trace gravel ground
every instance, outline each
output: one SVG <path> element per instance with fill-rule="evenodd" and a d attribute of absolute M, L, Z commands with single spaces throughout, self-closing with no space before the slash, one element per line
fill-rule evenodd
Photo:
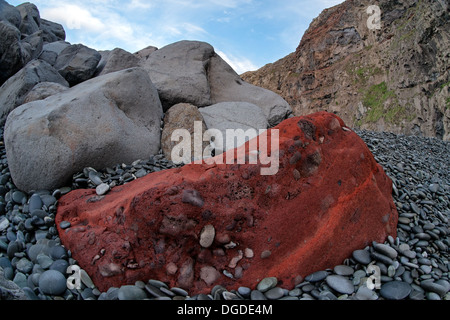
<path fill-rule="evenodd" d="M 169 288 L 166 284 L 156 280 L 110 289 L 102 294 L 97 290 L 87 274 L 81 269 L 81 289 L 67 289 L 67 266 L 77 266 L 76 262 L 61 244 L 54 221 L 58 197 L 77 188 L 96 188 L 99 194 L 107 192 L 111 187 L 132 181 L 149 173 L 175 167 L 173 163 L 158 155 L 147 160 L 124 164 L 98 172 L 89 167 L 73 177 L 72 185 L 57 190 L 39 191 L 28 195 L 15 188 L 10 176 L 3 141 L 0 145 L 0 299 L 73 300 L 155 299 L 164 300 L 206 300 L 210 299 L 221 300 L 245 299 L 258 300 L 385 300 L 450 300 L 449 258 L 450 236 L 449 222 L 450 214 L 450 143 L 434 139 L 373 132 L 359 131 L 358 134 L 362 137 L 394 183 L 393 197 L 399 213 L 398 237 L 387 240 L 384 244 L 376 243 L 356 251 L 339 266 L 309 275 L 292 291 L 278 286 L 278 279 L 269 277 L 263 280 L 254 288 L 241 288 L 232 291 L 218 285 L 207 295 L 190 296 L 185 290 L 178 288 Z"/>

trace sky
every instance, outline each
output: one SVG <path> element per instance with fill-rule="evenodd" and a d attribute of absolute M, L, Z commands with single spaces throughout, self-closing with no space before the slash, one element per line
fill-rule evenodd
<path fill-rule="evenodd" d="M 342 0 L 178 0 L 28 0 L 37 6 L 42 18 L 62 24 L 66 32 L 66 41 L 75 44 L 80 43 L 97 50 L 111 50 L 115 48 L 121 48 L 132 53 L 151 45 L 160 48 L 181 40 L 194 40 L 207 42 L 213 46 L 216 52 L 240 74 L 258 69 L 268 63 L 272 63 L 295 51 L 304 33 L 312 21 L 325 9 L 343 2 Z M 10 4 L 17 6 L 26 1 L 6 0 Z"/>

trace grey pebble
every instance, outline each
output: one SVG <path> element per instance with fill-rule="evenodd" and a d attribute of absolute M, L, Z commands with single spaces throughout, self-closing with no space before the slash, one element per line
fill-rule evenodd
<path fill-rule="evenodd" d="M 376 242 L 373 246 L 374 249 L 384 255 L 389 257 L 389 258 L 393 259 L 397 258 L 398 254 L 396 250 L 393 248 L 385 244 L 377 243 Z"/>
<path fill-rule="evenodd" d="M 255 301 L 266 300 L 268 299 L 266 297 L 261 291 L 257 290 L 253 290 L 251 293 L 250 299 Z"/>
<path fill-rule="evenodd" d="M 62 221 L 60 224 L 60 228 L 64 230 L 69 228 L 71 227 L 71 223 L 67 221 Z"/>
<path fill-rule="evenodd" d="M 331 275 L 326 278 L 326 282 L 331 288 L 340 293 L 345 294 L 353 294 L 355 289 L 353 283 L 348 279 L 342 276 L 338 275 Z"/>
<path fill-rule="evenodd" d="M 370 254 L 370 252 L 366 250 L 357 250 L 352 253 L 352 257 L 359 263 L 366 265 L 370 263 L 372 260 Z"/>
<path fill-rule="evenodd" d="M 67 287 L 67 281 L 64 275 L 58 271 L 54 270 L 48 270 L 41 274 L 39 278 L 39 287 L 44 294 L 53 295 L 61 295 L 66 291 Z"/>
<path fill-rule="evenodd" d="M 383 298 L 390 300 L 401 300 L 405 298 L 410 294 L 412 289 L 410 285 L 408 283 L 401 281 L 393 281 L 385 283 L 381 286 L 380 293 Z"/>
<path fill-rule="evenodd" d="M 339 265 L 334 268 L 334 272 L 338 275 L 345 276 L 349 276 L 353 274 L 354 273 L 354 269 L 352 267 L 344 265 Z"/>
<path fill-rule="evenodd" d="M 117 294 L 119 300 L 142 300 L 147 298 L 147 295 L 143 289 L 137 287 L 137 286 L 130 285 L 126 285 L 121 287 L 120 287 Z"/>
<path fill-rule="evenodd" d="M 252 290 L 250 288 L 246 287 L 239 287 L 238 289 L 238 293 L 245 298 L 249 298 Z"/>
<path fill-rule="evenodd" d="M 109 185 L 105 183 L 102 183 L 96 187 L 96 192 L 98 196 L 102 196 L 109 192 L 110 191 L 110 187 Z"/>
<path fill-rule="evenodd" d="M 264 293 L 273 288 L 278 284 L 278 282 L 277 278 L 273 277 L 268 277 L 259 282 L 256 288 L 259 291 L 263 293 Z"/>
<path fill-rule="evenodd" d="M 17 270 L 25 274 L 30 273 L 33 268 L 33 263 L 26 258 L 22 258 L 17 262 L 16 266 Z"/>
<path fill-rule="evenodd" d="M 444 286 L 434 282 L 433 280 L 428 280 L 426 281 L 422 281 L 420 284 L 420 285 L 424 290 L 436 293 L 437 294 L 441 297 L 442 297 L 448 292 L 448 288 L 444 287 Z"/>
<path fill-rule="evenodd" d="M 48 256 L 44 254 L 39 254 L 36 259 L 36 262 L 44 269 L 48 269 L 52 265 L 54 261 Z"/>
<path fill-rule="evenodd" d="M 324 271 L 318 271 L 316 272 L 311 274 L 305 277 L 305 280 L 309 282 L 316 282 L 324 280 L 328 275 L 328 272 Z"/>
<path fill-rule="evenodd" d="M 284 296 L 284 291 L 283 289 L 279 287 L 274 287 L 276 288 L 273 288 L 264 293 L 267 299 L 271 300 L 275 300 L 279 299 Z"/>

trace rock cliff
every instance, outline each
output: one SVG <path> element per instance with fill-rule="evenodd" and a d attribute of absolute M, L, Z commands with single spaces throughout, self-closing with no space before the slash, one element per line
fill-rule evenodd
<path fill-rule="evenodd" d="M 435 0 L 373 1 L 361 1 L 347 0 L 341 4 L 323 11 L 318 18 L 313 20 L 295 52 L 276 62 L 265 66 L 259 70 L 241 75 L 248 82 L 269 89 L 281 95 L 291 106 L 298 117 L 315 111 L 324 110 L 338 114 L 348 125 L 358 128 L 380 131 L 437 137 L 446 140 L 450 140 L 450 75 L 449 71 L 450 45 L 450 18 L 448 1 Z M 376 18 L 379 12 L 381 18 L 378 29 Z M 371 5 L 376 5 L 380 11 L 372 10 Z"/>

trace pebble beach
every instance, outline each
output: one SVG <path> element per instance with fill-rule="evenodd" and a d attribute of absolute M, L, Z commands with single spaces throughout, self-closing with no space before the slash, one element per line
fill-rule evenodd
<path fill-rule="evenodd" d="M 253 288 L 243 287 L 234 290 L 216 285 L 209 294 L 190 295 L 189 291 L 179 288 L 171 288 L 157 279 L 149 279 L 101 292 L 95 286 L 87 273 L 81 270 L 81 288 L 67 289 L 68 266 L 77 266 L 77 262 L 61 244 L 54 221 L 59 198 L 72 190 L 82 188 L 95 188 L 100 196 L 116 186 L 127 183 L 151 173 L 176 167 L 161 154 L 148 159 L 138 160 L 130 164 L 121 164 L 99 171 L 89 168 L 73 176 L 71 185 L 55 190 L 41 190 L 28 194 L 17 189 L 9 172 L 4 142 L 0 146 L 0 299 L 63 300 L 259 300 L 450 300 L 449 258 L 450 236 L 449 222 L 450 214 L 450 142 L 429 138 L 363 131 L 357 131 L 393 182 L 393 198 L 399 214 L 397 238 L 389 237 L 385 243 L 374 243 L 370 246 L 357 250 L 340 265 L 308 275 L 294 289 L 288 290 L 275 278 L 268 275 Z M 68 224 L 60 227 L 68 228 Z"/>

